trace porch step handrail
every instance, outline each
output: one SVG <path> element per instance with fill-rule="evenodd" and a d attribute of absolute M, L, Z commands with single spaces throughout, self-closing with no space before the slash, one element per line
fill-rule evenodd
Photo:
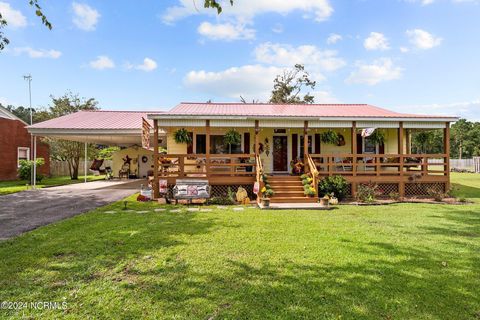
<path fill-rule="evenodd" d="M 319 172 L 316 165 L 313 160 L 310 154 L 307 154 L 307 159 L 306 164 L 307 162 L 310 173 L 312 176 L 312 182 L 315 188 L 316 195 L 318 196 L 318 182 Z"/>

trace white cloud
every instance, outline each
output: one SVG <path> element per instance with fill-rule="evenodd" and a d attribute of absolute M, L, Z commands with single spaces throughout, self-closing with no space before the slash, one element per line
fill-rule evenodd
<path fill-rule="evenodd" d="M 234 24 L 230 23 L 224 23 L 212 24 L 208 22 L 204 22 L 197 28 L 198 33 L 207 38 L 214 40 L 224 40 L 229 41 L 236 40 L 240 40 L 255 39 L 255 29 L 247 28 L 244 24 L 238 23 Z"/>
<path fill-rule="evenodd" d="M 377 32 L 371 32 L 369 36 L 369 37 L 364 40 L 364 47 L 368 50 L 382 50 L 382 51 L 390 49 L 388 40 L 384 35 L 384 34 Z"/>
<path fill-rule="evenodd" d="M 426 6 L 434 3 L 437 0 L 405 0 L 405 1 L 413 3 L 419 3 L 423 6 Z M 480 2 L 477 0 L 452 0 L 451 2 L 455 4 L 458 3 L 474 3 L 476 4 Z"/>
<path fill-rule="evenodd" d="M 4 106 L 5 106 L 9 105 L 9 102 L 7 98 L 3 97 L 0 96 L 0 104 Z"/>
<path fill-rule="evenodd" d="M 400 50 L 402 53 L 406 53 L 410 51 L 410 49 L 406 47 L 400 47 Z"/>
<path fill-rule="evenodd" d="M 442 38 L 438 37 L 437 37 L 426 31 L 421 29 L 415 29 L 411 30 L 407 30 L 406 34 L 409 37 L 410 41 L 416 48 L 424 50 L 430 49 L 434 47 L 439 46 L 443 40 Z"/>
<path fill-rule="evenodd" d="M 393 109 L 400 112 L 413 113 L 433 114 L 437 115 L 454 116 L 458 116 L 466 119 L 472 121 L 480 121 L 480 99 L 475 99 L 471 101 L 456 102 L 450 103 L 436 103 L 421 105 L 406 105 L 393 107 Z"/>
<path fill-rule="evenodd" d="M 315 103 L 336 104 L 341 103 L 341 101 L 336 98 L 330 91 L 325 90 L 321 90 L 319 91 L 315 91 L 311 93 L 310 94 L 314 96 L 315 100 Z"/>
<path fill-rule="evenodd" d="M 15 54 L 19 55 L 24 53 L 28 55 L 31 58 L 45 58 L 58 59 L 62 54 L 60 51 L 51 49 L 52 50 L 38 49 L 34 49 L 30 47 L 17 47 L 13 49 L 14 54 Z"/>
<path fill-rule="evenodd" d="M 25 16 L 21 13 L 21 11 L 13 9 L 10 5 L 9 3 L 4 2 L 0 2 L 0 11 L 4 19 L 8 22 L 8 26 L 12 27 L 13 28 L 17 28 L 26 27 L 27 25 L 27 20 Z"/>
<path fill-rule="evenodd" d="M 241 96 L 248 100 L 255 99 L 265 100 L 269 97 L 273 84 L 273 79 L 284 70 L 281 68 L 270 66 L 268 67 L 260 65 L 244 65 L 246 66 L 228 68 L 228 69 L 216 72 L 208 72 L 203 70 L 199 71 L 190 71 L 184 79 L 184 84 L 187 88 L 198 91 L 203 93 L 210 94 L 220 97 L 236 98 L 237 99 Z"/>
<path fill-rule="evenodd" d="M 144 57 L 143 63 L 139 65 L 128 65 L 128 68 L 133 68 L 139 70 L 145 71 L 146 72 L 150 72 L 156 69 L 157 69 L 158 65 L 157 65 L 156 61 L 150 58 L 146 57 L 145 59 Z"/>
<path fill-rule="evenodd" d="M 291 45 L 278 44 L 267 42 L 256 47 L 254 51 L 257 62 L 275 65 L 292 67 L 295 63 L 304 64 L 314 71 L 322 72 L 323 71 L 334 71 L 346 65 L 346 63 L 342 58 L 338 57 L 337 52 L 333 50 L 321 50 L 313 45 L 302 45 L 297 47 L 289 46 Z"/>
<path fill-rule="evenodd" d="M 376 60 L 370 64 L 366 64 L 363 62 L 356 62 L 356 70 L 353 71 L 346 80 L 346 83 L 353 84 L 360 84 L 375 85 L 381 82 L 393 80 L 400 78 L 402 74 L 403 69 L 394 65 L 392 60 L 389 58 L 383 58 Z"/>
<path fill-rule="evenodd" d="M 74 12 L 73 23 L 80 29 L 86 31 L 91 31 L 95 30 L 96 26 L 101 15 L 98 11 L 86 4 L 82 3 L 73 2 L 72 7 Z"/>
<path fill-rule="evenodd" d="M 94 69 L 101 70 L 107 69 L 111 69 L 115 67 L 115 64 L 112 59 L 111 59 L 107 56 L 98 56 L 97 59 L 94 60 L 89 63 L 90 67 Z"/>
<path fill-rule="evenodd" d="M 323 21 L 329 18 L 333 13 L 333 9 L 328 0 L 296 0 L 292 1 L 278 0 L 244 0 L 240 1 L 235 1 L 234 5 L 230 6 L 227 2 L 223 2 L 223 9 L 222 16 L 233 17 L 244 21 L 251 19 L 257 15 L 268 13 L 275 13 L 285 15 L 295 11 L 306 13 L 305 17 L 312 18 L 317 21 Z M 200 2 L 189 0 L 179 0 L 178 6 L 169 7 L 162 16 L 163 22 L 169 24 L 191 15 L 204 14 L 215 15 L 216 11 L 212 9 L 206 9 L 195 5 Z"/>
<path fill-rule="evenodd" d="M 343 38 L 342 36 L 338 34 L 332 33 L 332 35 L 331 33 L 327 39 L 327 44 L 333 44 L 337 43 L 337 42 L 342 40 Z"/>

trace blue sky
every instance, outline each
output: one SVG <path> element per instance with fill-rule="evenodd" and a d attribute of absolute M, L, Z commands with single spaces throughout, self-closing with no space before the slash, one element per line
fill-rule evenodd
<path fill-rule="evenodd" d="M 195 9 L 193 0 L 92 1 L 39 1 L 54 27 L 51 31 L 42 26 L 25 0 L 0 0 L 0 11 L 11 21 L 4 33 L 12 40 L 7 50 L 0 53 L 0 103 L 27 104 L 27 92 L 23 74 L 32 73 L 34 106 L 48 106 L 51 94 L 58 96 L 70 90 L 83 96 L 96 98 L 103 109 L 124 110 L 142 110 L 169 109 L 181 101 L 238 101 L 240 96 L 267 101 L 274 76 L 296 63 L 303 63 L 317 83 L 314 94 L 318 103 L 367 103 L 406 112 L 445 114 L 455 114 L 473 119 L 480 120 L 480 19 L 480 0 L 297 0 L 237 0 L 233 7 L 226 6 L 223 15 L 217 16 L 213 10 L 204 10 L 199 0 Z"/>

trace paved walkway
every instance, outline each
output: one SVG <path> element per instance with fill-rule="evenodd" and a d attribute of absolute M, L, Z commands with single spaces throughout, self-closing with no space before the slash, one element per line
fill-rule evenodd
<path fill-rule="evenodd" d="M 10 238 L 30 230 L 67 218 L 77 215 L 122 199 L 136 192 L 140 189 L 140 184 L 146 182 L 137 180 L 132 182 L 126 181 L 100 181 L 34 190 L 25 191 L 8 195 L 0 196 L 0 240 Z"/>

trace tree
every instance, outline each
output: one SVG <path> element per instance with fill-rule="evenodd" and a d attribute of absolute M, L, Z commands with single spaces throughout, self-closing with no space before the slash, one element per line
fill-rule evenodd
<path fill-rule="evenodd" d="M 52 105 L 47 109 L 37 112 L 38 119 L 42 121 L 62 116 L 84 110 L 99 110 L 97 106 L 98 102 L 92 98 L 88 99 L 80 98 L 77 93 L 75 95 L 70 92 L 59 98 L 52 97 Z M 80 160 L 83 156 L 84 152 L 84 142 L 69 141 L 51 138 L 46 138 L 43 140 L 50 145 L 50 155 L 52 159 L 54 159 L 67 162 L 69 166 L 69 173 L 72 180 L 77 180 Z M 89 154 L 95 154 L 94 145 L 89 145 Z"/>
<path fill-rule="evenodd" d="M 451 128 L 452 132 L 451 136 L 452 138 L 451 142 L 452 146 L 452 150 L 457 157 L 460 159 L 465 156 L 471 156 L 474 145 L 476 139 L 471 134 L 474 127 L 472 122 L 470 122 L 465 119 L 461 119 L 453 124 Z"/>
<path fill-rule="evenodd" d="M 44 13 L 43 13 L 42 9 L 38 3 L 38 0 L 28 0 L 28 4 L 34 8 L 35 10 L 36 15 L 41 19 L 43 25 L 45 25 L 48 29 L 52 30 L 52 25 L 48 20 Z M 8 38 L 5 37 L 3 31 L 1 31 L 2 29 L 8 25 L 8 21 L 3 17 L 1 11 L 0 14 L 0 51 L 2 51 L 9 42 Z"/>
<path fill-rule="evenodd" d="M 282 75 L 278 75 L 274 80 L 274 87 L 269 101 L 270 103 L 285 104 L 310 104 L 314 103 L 314 97 L 308 92 L 302 97 L 301 95 L 306 87 L 313 90 L 317 82 L 310 80 L 308 71 L 306 73 L 304 66 L 300 64 L 296 64 L 293 69 L 285 70 Z"/>
<path fill-rule="evenodd" d="M 28 0 L 28 4 L 34 8 L 37 16 L 41 18 L 42 24 L 46 26 L 50 31 L 52 28 L 52 24 L 48 20 L 46 16 L 43 12 L 42 9 L 38 3 L 38 0 Z M 5 46 L 9 44 L 9 39 L 4 36 L 2 29 L 8 25 L 8 21 L 3 17 L 0 11 L 0 52 L 5 48 Z M 204 0 L 204 8 L 212 8 L 216 9 L 219 15 L 222 11 L 222 7 L 217 0 Z M 233 0 L 229 0 L 230 4 L 233 5 Z"/>

